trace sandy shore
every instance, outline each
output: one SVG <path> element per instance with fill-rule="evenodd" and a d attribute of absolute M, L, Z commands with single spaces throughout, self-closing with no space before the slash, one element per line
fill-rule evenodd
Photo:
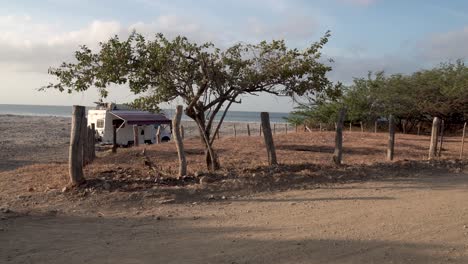
<path fill-rule="evenodd" d="M 66 162 L 68 158 L 68 151 L 71 122 L 71 118 L 66 117 L 32 116 L 0 115 L 0 171 L 4 171 L 14 169 L 26 165 L 38 163 Z M 237 122 L 224 122 L 220 134 L 221 137 L 234 136 L 234 126 L 238 136 L 247 135 L 247 123 Z M 195 123 L 191 121 L 182 121 L 187 139 L 194 138 L 199 136 L 197 128 Z M 258 135 L 260 123 L 249 123 L 250 129 L 252 135 Z M 277 124 L 277 133 L 284 133 L 285 128 L 284 124 Z"/>

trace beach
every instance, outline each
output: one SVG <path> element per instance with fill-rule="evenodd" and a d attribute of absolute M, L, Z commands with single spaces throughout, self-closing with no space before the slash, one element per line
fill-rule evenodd
<path fill-rule="evenodd" d="M 39 163 L 63 163 L 68 161 L 68 152 L 71 124 L 71 118 L 67 117 L 39 116 L 7 115 L 0 115 L 0 171 L 12 170 L 27 165 Z M 220 137 L 233 137 L 235 132 L 238 136 L 247 135 L 247 124 L 249 124 L 250 130 L 252 135 L 259 135 L 260 123 L 232 122 L 224 122 L 220 131 Z M 199 136 L 197 129 L 196 123 L 192 121 L 182 121 L 186 139 L 194 138 Z M 278 133 L 284 132 L 285 128 L 284 124 L 278 124 L 277 129 Z M 234 131 L 235 126 L 236 132 Z"/>

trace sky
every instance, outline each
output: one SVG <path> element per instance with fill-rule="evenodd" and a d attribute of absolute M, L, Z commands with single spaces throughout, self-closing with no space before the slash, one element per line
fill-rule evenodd
<path fill-rule="evenodd" d="M 468 0 L 315 0 L 201 0 L 197 1 L 185 0 L 41 0 L 0 0 L 0 104 L 70 105 L 74 104 L 91 105 L 99 98 L 94 90 L 70 95 L 56 91 L 40 92 L 36 89 L 55 80 L 47 74 L 49 66 L 59 66 L 62 61 L 72 62 L 74 51 L 83 43 L 95 49 L 100 41 L 105 41 L 116 34 L 125 36 L 134 29 L 148 36 L 161 32 L 170 37 L 184 35 L 196 42 L 210 41 L 221 47 L 227 47 L 240 41 L 254 43 L 263 40 L 284 39 L 290 47 L 304 48 L 320 38 L 327 30 L 331 30 L 332 36 L 323 50 L 324 57 L 333 59 L 332 70 L 328 76 L 331 80 L 348 84 L 356 77 L 365 77 L 369 71 L 383 70 L 389 73 L 409 73 L 434 66 L 445 61 L 468 58 Z M 234 106 L 233 110 L 284 112 L 292 110 L 294 106 L 290 99 L 262 95 L 244 97 L 241 104 Z M 108 101 L 120 103 L 128 102 L 135 98 L 126 87 L 112 87 Z M 166 107 L 172 107 L 181 102 L 174 102 Z"/>

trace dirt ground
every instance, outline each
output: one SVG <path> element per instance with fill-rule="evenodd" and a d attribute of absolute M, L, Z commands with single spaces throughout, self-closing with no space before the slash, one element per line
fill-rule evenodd
<path fill-rule="evenodd" d="M 444 144 L 444 151 L 440 160 L 425 162 L 429 137 L 397 134 L 395 162 L 385 162 L 386 133 L 346 132 L 344 136 L 344 166 L 336 167 L 330 164 L 333 142 L 333 132 L 279 133 L 274 137 L 280 166 L 266 167 L 266 155 L 261 137 L 255 136 L 221 137 L 216 146 L 223 169 L 215 173 L 207 172 L 203 164 L 204 154 L 198 139 L 185 140 L 189 171 L 186 177 L 174 177 L 177 167 L 175 147 L 173 143 L 118 150 L 117 154 L 100 152 L 96 161 L 85 169 L 87 183 L 78 189 L 63 188 L 68 184 L 66 158 L 57 151 L 48 162 L 16 149 L 11 152 L 30 159 L 28 163 L 0 169 L 0 263 L 468 263 L 468 163 L 457 159 L 460 138 L 450 136 Z M 36 135 L 55 135 L 46 127 Z M 1 157 L 8 157 L 14 141 L 8 138 L 10 147 Z"/>

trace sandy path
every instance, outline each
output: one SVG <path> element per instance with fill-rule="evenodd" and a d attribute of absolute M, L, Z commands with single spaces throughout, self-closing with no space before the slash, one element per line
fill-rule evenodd
<path fill-rule="evenodd" d="M 153 211 L 140 211 L 137 207 L 124 212 L 104 212 L 105 217 L 89 216 L 21 216 L 0 221 L 0 262 L 5 263 L 468 263 L 468 208 L 466 204 L 468 197 L 468 174 L 446 174 L 442 175 L 424 175 L 409 178 L 330 186 L 314 190 L 299 190 L 251 197 L 239 200 L 216 201 L 198 204 L 155 204 Z M 158 221 L 154 216 L 162 216 Z"/>

